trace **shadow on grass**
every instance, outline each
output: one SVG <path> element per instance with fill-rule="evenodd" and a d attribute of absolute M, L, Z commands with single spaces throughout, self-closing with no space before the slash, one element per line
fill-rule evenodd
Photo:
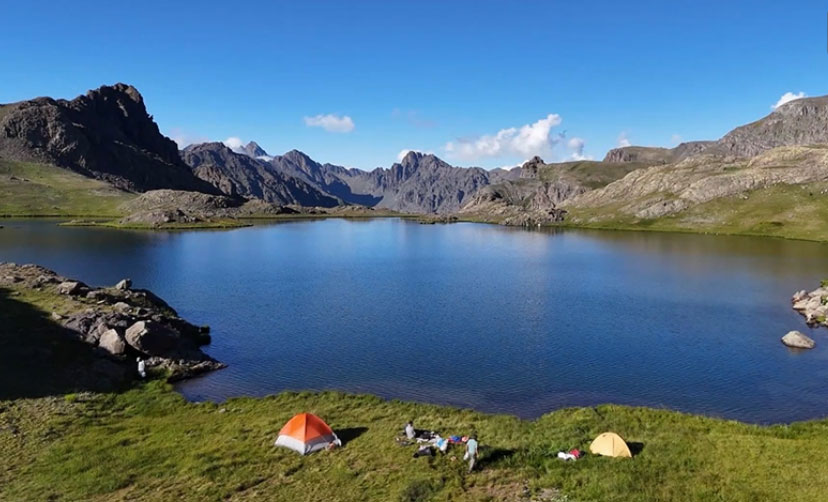
<path fill-rule="evenodd" d="M 47 314 L 22 301 L 15 299 L 13 290 L 0 287 L 0 400 L 39 397 L 83 391 L 106 391 L 119 389 L 129 373 L 123 364 L 96 357 L 92 347 L 78 340 L 73 332 L 52 321 Z"/>
<path fill-rule="evenodd" d="M 488 467 L 494 467 L 506 463 L 516 454 L 517 450 L 513 449 L 499 448 L 485 448 L 481 447 L 477 465 L 481 468 Z"/>
<path fill-rule="evenodd" d="M 351 428 L 344 428 L 335 430 L 335 433 L 342 443 L 343 446 L 352 441 L 356 439 L 367 431 L 369 429 L 366 427 L 353 427 Z"/>
<path fill-rule="evenodd" d="M 645 446 L 644 443 L 638 442 L 628 442 L 627 444 L 630 451 L 633 457 L 634 457 L 640 454 L 643 450 Z"/>

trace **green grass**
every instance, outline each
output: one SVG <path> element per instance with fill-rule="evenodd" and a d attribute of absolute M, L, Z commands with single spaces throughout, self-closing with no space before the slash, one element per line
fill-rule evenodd
<path fill-rule="evenodd" d="M 19 216 L 44 216 L 65 217 L 80 216 L 113 217 L 120 216 L 119 205 L 135 197 L 135 195 L 118 190 L 103 182 L 82 176 L 76 173 L 50 165 L 12 161 L 0 159 L 0 216 L 12 217 Z"/>
<path fill-rule="evenodd" d="M 592 228 L 667 231 L 764 236 L 819 241 L 828 241 L 828 182 L 799 185 L 775 185 L 743 194 L 717 199 L 665 217 L 653 219 L 637 219 L 631 216 L 622 216 L 618 207 L 610 206 L 594 209 L 572 209 L 567 226 Z"/>
<path fill-rule="evenodd" d="M 187 402 L 160 379 L 116 394 L 90 388 L 93 383 L 70 374 L 90 363 L 90 348 L 74 342 L 47 316 L 51 311 L 65 312 L 67 298 L 43 291 L 24 291 L 11 285 L 0 290 L 0 419 L 0 501 L 206 500 L 345 501 L 384 500 L 527 500 L 523 494 L 556 494 L 556 500 L 601 501 L 820 501 L 828 491 L 828 420 L 765 427 L 662 410 L 610 405 L 559 410 L 534 421 L 426 404 L 383 400 L 376 397 L 328 392 L 285 393 L 265 398 L 235 398 L 220 404 Z M 481 443 L 480 471 L 466 474 L 460 448 L 432 459 L 413 459 L 414 446 L 400 447 L 392 440 L 410 418 L 419 426 L 451 434 L 478 433 Z M 282 424 L 297 412 L 311 412 L 323 417 L 343 438 L 344 448 L 303 457 L 272 445 Z M 585 449 L 596 435 L 609 429 L 622 435 L 638 452 L 632 460 L 588 456 L 574 463 L 557 460 L 556 451 L 577 447 Z"/>
<path fill-rule="evenodd" d="M 79 393 L 67 399 L 42 398 L 1 403 L 0 424 L 14 424 L 18 435 L 0 434 L 0 500 L 408 500 L 520 500 L 526 486 L 531 493 L 551 488 L 573 500 L 634 500 L 819 501 L 828 491 L 828 421 L 762 427 L 653 409 L 612 406 L 559 410 L 533 422 L 465 410 L 337 393 L 285 393 L 263 399 L 239 398 L 219 404 L 186 402 L 158 380 L 121 394 Z M 477 432 L 481 440 L 481 471 L 466 475 L 459 448 L 434 459 L 412 459 L 413 447 L 400 447 L 392 440 L 407 419 L 415 418 L 417 425 L 451 433 Z M 279 429 L 294 413 L 304 411 L 317 413 L 344 437 L 343 449 L 302 457 L 291 451 L 272 446 Z M 586 448 L 594 435 L 613 429 L 642 449 L 632 460 L 588 456 L 572 464 L 556 459 L 555 452 L 573 447 Z"/>

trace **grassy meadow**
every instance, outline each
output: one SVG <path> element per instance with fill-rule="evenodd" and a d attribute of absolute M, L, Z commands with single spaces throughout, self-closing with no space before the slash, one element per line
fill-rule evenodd
<path fill-rule="evenodd" d="M 88 216 L 103 217 L 120 217 L 118 206 L 135 197 L 135 195 L 116 189 L 104 182 L 85 177 L 76 173 L 50 165 L 12 161 L 0 159 L 0 216 L 9 217 L 39 217 L 43 216 L 62 217 Z"/>

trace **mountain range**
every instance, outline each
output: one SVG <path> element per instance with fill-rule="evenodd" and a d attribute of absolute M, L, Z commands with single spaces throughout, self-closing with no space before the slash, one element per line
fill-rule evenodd
<path fill-rule="evenodd" d="M 663 217 L 688 227 L 718 225 L 715 215 L 697 215 L 699 206 L 727 203 L 733 221 L 741 217 L 749 194 L 775 187 L 799 186 L 823 196 L 819 183 L 828 182 L 828 155 L 823 144 L 828 143 L 828 97 L 806 98 L 789 102 L 758 121 L 736 128 L 717 141 L 693 141 L 670 148 L 631 146 L 610 150 L 602 161 L 547 163 L 537 157 L 512 170 L 452 166 L 434 155 L 411 152 L 389 167 L 365 171 L 317 161 L 296 150 L 273 156 L 254 142 L 233 148 L 217 142 L 191 145 L 179 151 L 175 143 L 161 134 L 138 91 L 130 85 L 104 86 L 71 100 L 41 98 L 0 106 L 0 193 L 25 194 L 27 190 L 59 190 L 60 186 L 45 186 L 62 171 L 103 183 L 126 194 L 161 189 L 192 191 L 273 205 L 329 208 L 354 205 L 410 213 L 456 214 L 466 219 L 525 225 L 565 221 L 575 224 L 602 226 L 661 226 Z M 814 214 L 821 214 L 825 197 L 807 201 Z M 36 164 L 40 178 L 27 180 L 19 174 L 32 173 Z M 785 226 L 792 217 L 775 222 Z M 686 222 L 683 215 L 694 213 Z"/>

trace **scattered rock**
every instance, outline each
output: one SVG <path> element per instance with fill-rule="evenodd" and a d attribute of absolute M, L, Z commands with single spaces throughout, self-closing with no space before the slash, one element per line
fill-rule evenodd
<path fill-rule="evenodd" d="M 821 325 L 828 326 L 828 287 L 823 286 L 810 292 L 800 291 L 794 294 L 792 298 L 793 308 L 806 318 L 806 322 L 810 325 Z"/>
<path fill-rule="evenodd" d="M 50 319 L 54 321 L 60 321 L 64 319 L 64 316 L 63 316 L 56 312 L 52 312 L 50 315 Z"/>
<path fill-rule="evenodd" d="M 117 356 L 123 355 L 126 349 L 126 343 L 124 339 L 118 331 L 114 329 L 109 329 L 101 335 L 98 346 L 105 350 L 112 355 Z"/>
<path fill-rule="evenodd" d="M 69 295 L 79 295 L 86 286 L 82 283 L 78 281 L 66 281 L 59 284 L 56 291 L 60 294 Z"/>
<path fill-rule="evenodd" d="M 121 290 L 128 290 L 132 287 L 132 282 L 130 278 L 125 278 L 118 282 L 115 286 L 116 289 Z"/>
<path fill-rule="evenodd" d="M 113 305 L 113 309 L 118 312 L 126 312 L 130 311 L 131 307 L 130 305 L 124 302 L 117 302 Z"/>
<path fill-rule="evenodd" d="M 128 344 L 136 350 L 148 356 L 160 356 L 165 354 L 171 350 L 176 344 L 176 338 L 167 328 L 156 321 L 138 321 L 127 329 L 125 338 Z"/>
<path fill-rule="evenodd" d="M 814 340 L 798 331 L 791 331 L 781 338 L 782 343 L 789 347 L 804 349 L 810 349 L 814 348 L 815 344 Z"/>

